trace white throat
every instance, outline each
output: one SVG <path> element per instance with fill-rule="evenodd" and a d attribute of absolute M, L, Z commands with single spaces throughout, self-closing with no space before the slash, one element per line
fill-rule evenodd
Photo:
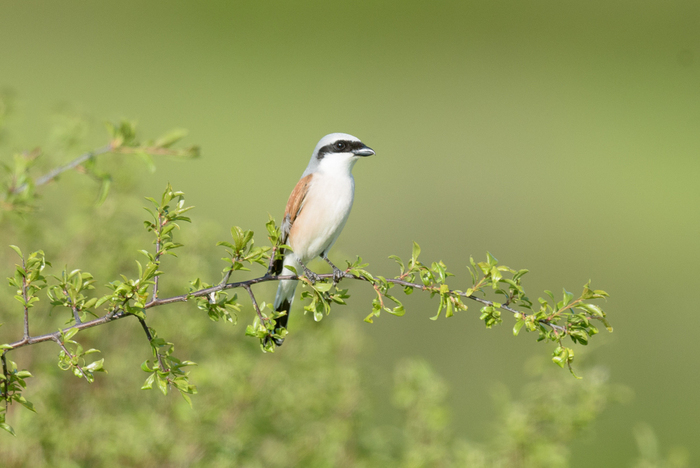
<path fill-rule="evenodd" d="M 334 177 L 352 177 L 352 169 L 359 158 L 351 153 L 336 153 L 327 155 L 320 160 L 314 155 L 311 159 L 305 171 L 302 176 L 303 177 L 309 174 L 321 174 Z"/>

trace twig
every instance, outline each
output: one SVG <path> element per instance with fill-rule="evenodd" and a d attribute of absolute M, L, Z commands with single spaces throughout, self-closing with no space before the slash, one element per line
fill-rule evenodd
<path fill-rule="evenodd" d="M 180 153 L 176 150 L 154 146 L 133 148 L 124 146 L 114 146 L 111 144 L 89 151 L 79 156 L 65 165 L 60 166 L 37 178 L 34 182 L 34 186 L 41 186 L 51 181 L 64 172 L 68 171 L 77 167 L 86 161 L 97 156 L 108 153 L 130 154 L 134 154 L 143 152 L 149 154 L 171 156 L 176 156 Z M 15 195 L 20 193 L 27 189 L 30 184 L 24 183 L 11 189 L 10 193 Z"/>
<path fill-rule="evenodd" d="M 230 268 L 225 272 L 221 282 L 220 281 L 219 286 L 227 284 L 233 271 L 233 264 L 235 263 L 236 259 L 232 259 L 232 267 Z"/>
<path fill-rule="evenodd" d="M 69 358 L 71 362 L 80 372 L 82 377 L 84 377 L 89 383 L 90 380 L 82 368 L 77 362 L 73 363 L 74 356 L 71 354 L 59 337 L 52 337 L 53 341 L 55 341 Z"/>
<path fill-rule="evenodd" d="M 162 215 L 159 209 L 157 223 L 158 221 L 158 228 L 156 240 L 156 253 L 154 257 L 154 262 L 158 268 L 161 254 L 160 245 L 163 225 L 162 222 Z M 152 297 L 152 301 L 155 301 L 157 299 L 159 284 L 159 275 L 154 276 L 154 281 Z"/>
<path fill-rule="evenodd" d="M 46 174 L 36 179 L 34 183 L 35 186 L 44 185 L 55 178 L 62 173 L 75 168 L 89 159 L 102 154 L 108 153 L 113 151 L 111 144 L 103 147 L 90 151 L 79 156 L 70 162 L 62 166 L 57 167 Z M 29 183 L 25 183 L 11 190 L 11 194 L 17 194 L 22 192 L 27 189 Z"/>
<path fill-rule="evenodd" d="M 246 292 L 248 292 L 252 302 L 255 310 L 261 322 L 265 322 L 266 320 L 261 311 L 254 295 L 252 289 L 249 284 L 243 284 L 242 287 L 248 291 Z"/>
<path fill-rule="evenodd" d="M 76 324 L 78 324 L 82 323 L 77 308 L 71 299 L 66 289 L 64 287 L 63 292 L 71 306 Z"/>
<path fill-rule="evenodd" d="M 152 347 L 153 347 L 152 340 L 153 342 L 153 337 L 144 319 L 138 317 L 138 319 Z M 168 369 L 165 365 L 162 359 L 162 354 L 158 353 L 157 349 L 153 348 L 157 358 L 161 371 L 168 372 Z"/>
<path fill-rule="evenodd" d="M 3 375 L 4 379 L 2 384 L 3 390 L 2 397 L 5 401 L 6 407 L 6 411 L 9 404 L 9 392 L 8 388 L 9 382 L 9 375 L 7 370 L 7 366 L 6 355 L 7 350 L 2 352 L 1 358 L 2 360 Z"/>
<path fill-rule="evenodd" d="M 24 302 L 24 338 L 25 340 L 29 338 L 29 310 L 27 292 L 26 264 L 24 259 L 22 259 L 22 268 L 24 272 L 24 276 L 22 278 L 22 295 Z"/>
<path fill-rule="evenodd" d="M 272 272 L 276 261 L 276 257 L 279 244 L 275 243 L 273 247 L 271 252 L 270 259 L 266 275 L 271 275 Z"/>

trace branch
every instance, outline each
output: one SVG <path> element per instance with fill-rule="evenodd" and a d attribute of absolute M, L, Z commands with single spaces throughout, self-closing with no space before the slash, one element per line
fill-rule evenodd
<path fill-rule="evenodd" d="M 138 317 L 140 323 L 152 347 L 158 361 L 161 371 L 166 372 L 168 371 L 167 367 L 163 361 L 163 357 L 157 350 L 153 343 L 153 336 L 144 319 L 140 317 Z"/>
<path fill-rule="evenodd" d="M 261 312 L 251 289 L 252 285 L 274 281 L 291 280 L 301 280 L 304 276 L 290 275 L 265 275 L 260 277 L 233 283 L 224 283 L 211 287 L 202 289 L 186 294 L 174 296 L 168 298 L 151 300 L 142 308 L 149 309 L 173 303 L 184 302 L 191 298 L 208 296 L 214 293 L 230 289 L 242 288 L 246 289 L 251 297 L 257 314 L 262 319 Z M 56 332 L 27 338 L 13 342 L 8 345 L 7 351 L 51 340 L 55 340 L 59 337 L 61 332 L 66 333 L 74 329 L 82 330 L 98 326 L 133 315 L 124 312 L 124 304 L 102 317 L 70 326 Z M 449 292 L 474 301 L 484 305 L 498 308 L 518 316 L 525 314 L 509 306 L 504 305 L 459 291 L 449 290 Z M 420 284 L 398 279 L 388 278 L 387 282 L 403 286 L 411 287 L 430 292 L 433 288 Z M 538 322 L 555 330 L 562 330 L 563 328 L 552 323 L 548 320 L 544 319 Z M 365 282 L 371 282 L 368 278 L 356 275 L 346 274 L 345 278 Z M 333 273 L 318 274 L 318 279 L 333 280 Z M 145 325 L 142 321 L 142 326 L 146 329 Z M 151 339 L 149 331 L 147 335 Z"/>
<path fill-rule="evenodd" d="M 14 199 L 24 192 L 31 186 L 43 186 L 65 172 L 77 168 L 100 155 L 109 153 L 122 154 L 133 154 L 195 158 L 199 157 L 200 151 L 196 145 L 185 148 L 170 148 L 184 137 L 187 132 L 183 130 L 174 130 L 149 143 L 143 144 L 137 142 L 135 123 L 127 121 L 123 121 L 118 124 L 108 124 L 108 128 L 111 138 L 109 144 L 87 152 L 35 179 L 29 176 L 29 166 L 27 162 L 15 163 L 14 173 L 11 183 L 6 186 L 5 197 L 10 210 L 17 209 L 22 204 L 16 205 Z M 101 199 L 106 196 L 111 179 L 108 174 L 98 173 L 92 166 L 85 165 L 86 172 L 102 181 Z M 36 156 L 32 156 L 26 159 L 33 160 Z M 18 200 L 27 205 L 26 200 Z"/>
<path fill-rule="evenodd" d="M 161 249 L 162 232 L 163 224 L 162 215 L 160 211 L 159 211 L 157 219 L 158 224 L 156 234 L 156 253 L 154 257 L 154 263 L 159 266 L 160 265 Z M 156 300 L 157 298 L 159 286 L 159 275 L 154 276 L 154 282 L 152 296 L 152 301 Z"/>
<path fill-rule="evenodd" d="M 78 364 L 77 360 L 73 355 L 67 348 L 61 340 L 60 335 L 52 338 L 57 344 L 58 344 L 69 359 L 74 367 L 78 369 L 82 377 L 84 377 L 90 383 L 90 379 L 85 372 L 82 367 Z"/>
<path fill-rule="evenodd" d="M 72 161 L 62 166 L 60 166 L 50 171 L 46 174 L 36 179 L 34 183 L 35 186 L 41 186 L 51 181 L 64 172 L 76 168 L 86 161 L 96 156 L 107 153 L 112 152 L 114 149 L 111 144 L 106 146 L 87 152 L 79 156 Z M 19 186 L 14 188 L 9 192 L 12 194 L 19 194 L 28 188 L 28 183 L 25 182 Z"/>
<path fill-rule="evenodd" d="M 250 288 L 250 284 L 246 284 L 245 282 L 239 286 L 242 287 L 248 292 L 257 315 L 261 322 L 265 322 L 267 319 L 263 316 L 259 306 L 257 302 L 251 287 Z"/>
<path fill-rule="evenodd" d="M 82 323 L 78 310 L 75 304 L 71 299 L 68 291 L 64 288 L 63 287 L 63 292 L 66 298 L 66 299 L 70 306 L 73 313 L 74 321 L 75 319 L 76 324 L 78 324 Z"/>
<path fill-rule="evenodd" d="M 24 335 L 23 337 L 25 340 L 29 338 L 29 308 L 27 290 L 26 264 L 26 263 L 22 258 L 22 268 L 26 271 L 22 279 L 22 297 L 24 301 Z"/>
<path fill-rule="evenodd" d="M 1 395 L 3 400 L 5 401 L 5 411 L 7 411 L 9 404 L 9 393 L 8 389 L 9 381 L 9 372 L 8 374 L 6 355 L 7 350 L 3 350 L 1 357 L 2 363 L 3 378 L 2 383 L 3 391 Z"/>

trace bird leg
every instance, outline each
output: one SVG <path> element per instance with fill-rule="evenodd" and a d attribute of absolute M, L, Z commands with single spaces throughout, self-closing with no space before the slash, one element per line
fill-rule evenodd
<path fill-rule="evenodd" d="M 341 270 L 336 266 L 324 255 L 322 255 L 322 258 L 332 267 L 333 271 L 333 280 L 334 284 L 338 284 L 340 280 L 345 277 L 345 272 Z"/>
<path fill-rule="evenodd" d="M 310 280 L 312 284 L 315 284 L 318 280 L 319 282 L 320 278 L 319 275 L 307 268 L 305 264 L 299 262 L 301 265 L 304 271 L 305 276 Z"/>

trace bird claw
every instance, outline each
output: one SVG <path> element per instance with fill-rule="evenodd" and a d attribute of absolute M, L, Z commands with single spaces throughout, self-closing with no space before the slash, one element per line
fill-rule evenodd
<path fill-rule="evenodd" d="M 333 284 L 335 285 L 340 282 L 340 280 L 346 276 L 346 272 L 342 270 L 341 270 L 335 265 L 324 255 L 322 255 L 322 258 L 332 267 L 333 271 Z"/>
<path fill-rule="evenodd" d="M 341 279 L 345 277 L 345 272 L 341 270 L 334 265 L 333 266 L 333 281 L 334 285 L 339 283 Z"/>
<path fill-rule="evenodd" d="M 310 280 L 312 285 L 319 281 L 320 279 L 319 275 L 309 269 L 304 265 L 302 264 L 305 276 Z"/>

